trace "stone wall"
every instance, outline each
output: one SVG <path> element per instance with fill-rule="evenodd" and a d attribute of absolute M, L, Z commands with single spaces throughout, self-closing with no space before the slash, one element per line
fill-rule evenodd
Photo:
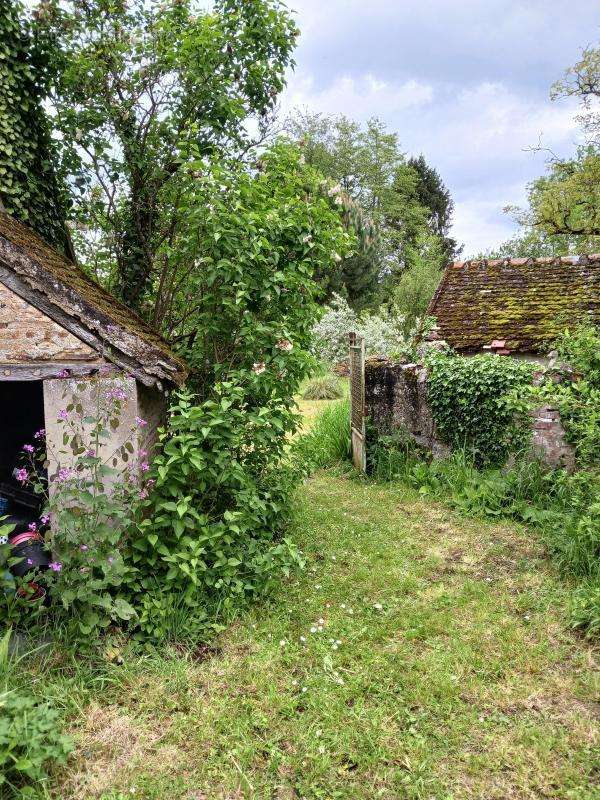
<path fill-rule="evenodd" d="M 382 359 L 368 359 L 365 364 L 365 413 L 380 434 L 386 434 L 402 428 L 421 446 L 432 452 L 435 457 L 443 457 L 449 453 L 449 448 L 437 437 L 435 425 L 427 397 L 427 370 L 420 364 L 398 364 Z M 532 448 L 547 465 L 554 467 L 564 466 L 568 469 L 574 469 L 574 451 L 566 440 L 565 433 L 557 410 L 544 406 L 532 414 Z"/>
<path fill-rule="evenodd" d="M 125 398 L 121 403 L 121 411 L 118 427 L 110 432 L 110 438 L 101 441 L 100 455 L 108 466 L 121 473 L 132 464 L 150 458 L 157 434 L 157 428 L 165 421 L 166 401 L 159 391 L 145 387 L 132 377 L 121 375 L 103 377 L 44 380 L 44 412 L 49 465 L 48 474 L 51 481 L 61 468 L 68 468 L 73 465 L 75 457 L 63 443 L 63 433 L 67 430 L 72 434 L 73 428 L 60 419 L 61 411 L 71 403 L 74 395 L 82 407 L 80 412 L 75 411 L 69 412 L 69 419 L 74 419 L 75 429 L 85 442 L 89 441 L 89 426 L 83 422 L 84 417 L 96 417 L 99 394 L 105 395 L 115 389 L 122 389 Z M 125 461 L 121 456 L 119 450 L 128 441 L 132 443 L 135 453 Z M 107 489 L 121 479 L 118 474 L 107 479 L 104 484 Z M 146 450 L 149 456 L 137 457 L 141 450 Z M 147 422 L 146 426 L 138 424 L 140 418 Z M 84 383 L 86 387 L 82 392 L 77 388 Z"/>
<path fill-rule="evenodd" d="M 2 284 L 0 284 L 0 364 L 30 363 L 54 361 L 61 362 L 95 361 L 98 357 L 94 350 L 74 336 Z"/>

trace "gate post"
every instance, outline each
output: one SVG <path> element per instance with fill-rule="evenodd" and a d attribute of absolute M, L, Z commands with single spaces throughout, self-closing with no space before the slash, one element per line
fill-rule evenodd
<path fill-rule="evenodd" d="M 351 402 L 351 432 L 352 460 L 356 469 L 366 473 L 365 410 L 365 382 L 364 363 L 365 348 L 364 339 L 352 331 L 349 335 L 350 398 Z"/>

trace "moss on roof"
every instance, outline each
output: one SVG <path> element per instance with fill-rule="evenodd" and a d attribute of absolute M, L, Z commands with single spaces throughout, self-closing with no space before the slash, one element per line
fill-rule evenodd
<path fill-rule="evenodd" d="M 34 231 L 0 210 L 0 261 L 35 293 L 41 293 L 56 310 L 73 318 L 102 345 L 102 352 L 110 361 L 113 350 L 138 363 L 142 370 L 155 378 L 181 384 L 187 375 L 186 365 L 174 354 L 164 339 L 138 316 L 85 274 L 80 268 L 46 243 Z"/>
<path fill-rule="evenodd" d="M 600 254 L 576 257 L 487 260 L 455 262 L 448 265 L 427 312 L 436 318 L 439 336 L 458 351 L 473 352 L 490 346 L 493 340 L 506 342 L 505 347 L 512 352 L 543 352 L 564 328 L 586 320 L 600 325 Z"/>

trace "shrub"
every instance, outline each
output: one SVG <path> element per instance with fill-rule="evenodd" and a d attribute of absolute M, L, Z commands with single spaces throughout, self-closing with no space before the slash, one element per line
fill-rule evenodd
<path fill-rule="evenodd" d="M 573 592 L 571 605 L 571 618 L 573 627 L 585 631 L 589 637 L 598 636 L 600 633 L 600 582 L 596 581 L 587 581 L 579 587 Z"/>
<path fill-rule="evenodd" d="M 406 320 L 395 308 L 389 309 L 382 306 L 376 313 L 363 312 L 360 316 L 352 310 L 345 299 L 336 294 L 318 322 L 313 328 L 313 341 L 312 350 L 318 359 L 328 364 L 333 364 L 347 358 L 349 349 L 348 334 L 353 331 L 365 338 L 365 353 L 370 356 L 379 356 L 396 357 L 411 352 L 414 330 L 405 336 Z"/>
<path fill-rule="evenodd" d="M 343 396 L 343 391 L 340 384 L 340 380 L 337 376 L 331 375 L 324 375 L 312 379 L 306 387 L 302 395 L 303 399 L 308 400 L 329 400 L 338 399 Z"/>
<path fill-rule="evenodd" d="M 70 737 L 61 734 L 59 713 L 47 703 L 38 701 L 30 692 L 8 687 L 8 676 L 17 666 L 8 651 L 11 634 L 10 629 L 0 642 L 0 678 L 5 679 L 0 681 L 0 798 L 25 798 L 36 793 L 33 788 L 46 779 L 49 767 L 54 764 L 64 764 L 73 747 Z"/>
<path fill-rule="evenodd" d="M 249 408 L 248 389 L 229 383 L 215 389 L 215 398 L 201 403 L 190 392 L 180 391 L 170 411 L 169 426 L 162 438 L 162 451 L 154 460 L 152 474 L 156 482 L 152 494 L 145 504 L 146 516 L 131 539 L 130 557 L 138 572 L 132 602 L 141 603 L 140 622 L 143 635 L 160 638 L 167 594 L 171 594 L 192 609 L 205 611 L 208 625 L 219 608 L 226 611 L 268 590 L 279 577 L 301 561 L 294 544 L 281 536 L 294 478 L 286 468 L 283 435 L 294 420 L 274 401 L 260 408 Z M 151 604 L 157 593 L 160 600 L 153 611 Z"/>

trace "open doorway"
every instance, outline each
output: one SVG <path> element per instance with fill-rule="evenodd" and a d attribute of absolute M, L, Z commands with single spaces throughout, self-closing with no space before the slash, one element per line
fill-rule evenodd
<path fill-rule="evenodd" d="M 23 444 L 35 444 L 34 434 L 44 427 L 44 414 L 43 385 L 42 381 L 0 381 L 0 496 L 8 497 L 15 501 L 18 497 L 28 505 L 28 498 L 24 496 L 23 487 L 13 475 L 14 469 L 22 465 Z M 36 505 L 37 497 L 30 500 Z"/>

